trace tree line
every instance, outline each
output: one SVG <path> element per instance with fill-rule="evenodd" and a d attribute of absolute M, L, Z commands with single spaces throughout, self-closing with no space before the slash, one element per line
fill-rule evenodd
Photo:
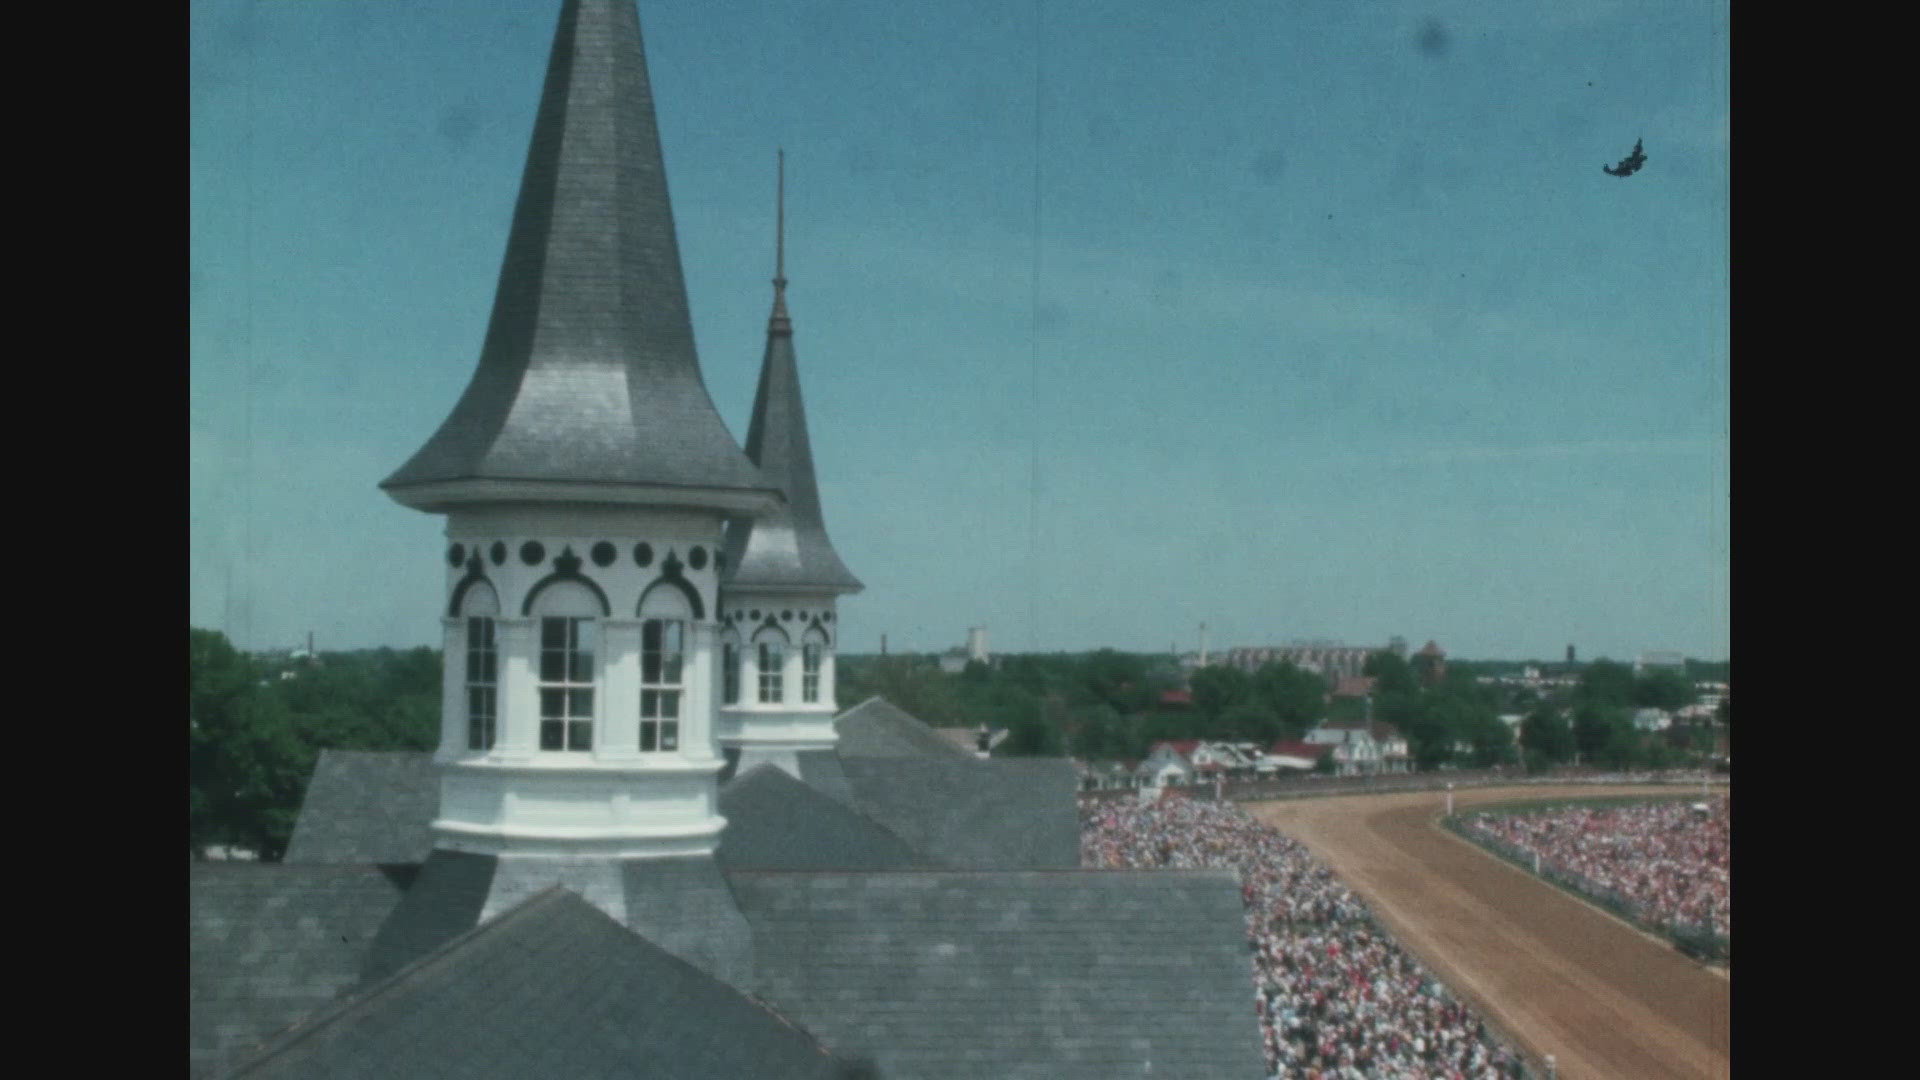
<path fill-rule="evenodd" d="M 218 631 L 190 628 L 190 852 L 196 855 L 215 845 L 250 849 L 263 859 L 278 860 L 284 853 L 319 751 L 325 749 L 430 751 L 438 743 L 442 655 L 428 647 L 326 653 L 316 657 L 277 659 L 241 653 Z"/>
<path fill-rule="evenodd" d="M 933 658 L 908 655 L 838 657 L 837 706 L 845 710 L 876 694 L 933 726 L 991 726 L 1009 731 L 997 754 L 1073 756 L 1093 761 L 1138 761 L 1160 740 L 1206 739 L 1269 744 L 1299 739 L 1323 719 L 1392 722 L 1407 739 L 1416 767 L 1524 765 L 1538 769 L 1575 760 L 1608 767 L 1662 766 L 1711 748 L 1712 732 L 1694 727 L 1647 738 L 1631 726 L 1634 707 L 1677 709 L 1696 700 L 1691 679 L 1664 668 L 1638 676 L 1626 665 L 1603 660 L 1582 665 L 1577 687 L 1549 694 L 1478 681 L 1482 666 L 1455 661 L 1434 669 L 1426 658 L 1374 652 L 1363 670 L 1376 681 L 1370 699 L 1331 698 L 1323 676 L 1280 661 L 1250 672 L 1216 665 L 1188 673 L 1170 656 L 1102 650 L 1085 653 L 1007 655 L 948 675 Z M 216 630 L 190 629 L 190 850 L 234 845 L 273 860 L 283 855 L 320 749 L 431 751 L 438 741 L 442 654 L 433 648 L 359 650 L 292 658 L 244 654 Z M 1517 749 L 1501 714 L 1524 714 Z M 1717 719 L 1729 720 L 1724 700 Z"/>

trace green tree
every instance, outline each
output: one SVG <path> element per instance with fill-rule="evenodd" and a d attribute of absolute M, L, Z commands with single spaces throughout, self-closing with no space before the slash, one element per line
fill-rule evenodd
<path fill-rule="evenodd" d="M 1332 748 L 1328 748 L 1319 755 L 1314 764 L 1314 772 L 1321 775 L 1332 775 L 1338 768 Z"/>
<path fill-rule="evenodd" d="M 1632 757 L 1632 727 L 1625 710 L 1605 707 L 1588 702 L 1575 707 L 1572 728 L 1576 745 L 1586 763 L 1618 768 Z"/>
<path fill-rule="evenodd" d="M 1298 738 L 1327 714 L 1325 682 L 1319 676 L 1303 670 L 1288 661 L 1266 663 L 1251 678 L 1251 696 L 1278 720 L 1286 738 Z"/>
<path fill-rule="evenodd" d="M 1211 727 L 1211 737 L 1230 741 L 1254 741 L 1264 745 L 1284 737 L 1285 727 L 1280 717 L 1262 701 L 1245 699 L 1228 706 Z"/>
<path fill-rule="evenodd" d="M 1635 679 L 1631 668 L 1624 664 L 1602 659 L 1586 665 L 1574 693 L 1575 698 L 1580 702 L 1603 708 L 1616 708 L 1633 704 L 1636 687 Z"/>
<path fill-rule="evenodd" d="M 1087 655 L 1080 665 L 1080 689 L 1087 698 L 1108 704 L 1122 714 L 1136 713 L 1145 708 L 1150 700 L 1146 664 L 1140 656 L 1103 648 Z"/>
<path fill-rule="evenodd" d="M 1633 702 L 1636 706 L 1654 708 L 1672 712 L 1694 703 L 1699 697 L 1692 681 L 1678 671 L 1668 668 L 1655 668 L 1635 680 Z"/>
<path fill-rule="evenodd" d="M 1064 751 L 1060 730 L 1048 723 L 1043 713 L 1043 703 L 1029 695 L 1020 694 L 1003 698 L 1001 702 L 1002 709 L 999 718 L 1010 733 L 997 749 L 997 753 L 1008 756 L 1058 756 Z"/>
<path fill-rule="evenodd" d="M 1570 760 L 1576 748 L 1573 733 L 1565 717 L 1559 709 L 1543 705 L 1530 712 L 1523 721 L 1521 731 L 1521 744 L 1531 754 L 1537 754 L 1545 763 L 1556 764 Z"/>
<path fill-rule="evenodd" d="M 1195 671 L 1189 681 L 1194 707 L 1204 720 L 1210 722 L 1220 717 L 1229 706 L 1248 698 L 1252 691 L 1251 681 L 1246 673 L 1236 668 L 1224 666 L 1210 666 Z"/>
<path fill-rule="evenodd" d="M 1393 652 L 1382 650 L 1369 655 L 1363 667 L 1363 674 L 1376 678 L 1376 692 L 1382 694 L 1413 694 L 1419 690 L 1419 682 L 1413 669 L 1406 659 Z"/>

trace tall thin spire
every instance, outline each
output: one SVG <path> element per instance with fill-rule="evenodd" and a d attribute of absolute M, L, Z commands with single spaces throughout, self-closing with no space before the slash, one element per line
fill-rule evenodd
<path fill-rule="evenodd" d="M 784 148 L 778 150 L 777 163 L 776 206 L 776 275 L 773 281 L 775 291 L 772 311 L 769 324 L 769 334 L 791 336 L 792 329 L 785 302 L 785 290 L 788 283 L 784 273 Z"/>
<path fill-rule="evenodd" d="M 739 588 L 846 593 L 863 588 L 835 552 L 824 526 L 793 345 L 792 327 L 785 304 L 784 243 L 784 150 L 778 156 L 776 195 L 776 267 L 774 303 L 769 322 L 767 342 L 746 444 L 746 455 L 785 496 L 785 504 L 729 527 L 727 549 L 728 585 Z"/>
<path fill-rule="evenodd" d="M 564 0 L 479 364 L 464 395 L 435 435 L 383 485 L 396 500 L 424 509 L 538 488 L 552 498 L 578 499 L 565 489 L 585 483 L 610 499 L 629 489 L 634 500 L 672 488 L 680 501 L 736 504 L 743 493 L 770 490 L 719 417 L 699 369 L 635 0 Z"/>

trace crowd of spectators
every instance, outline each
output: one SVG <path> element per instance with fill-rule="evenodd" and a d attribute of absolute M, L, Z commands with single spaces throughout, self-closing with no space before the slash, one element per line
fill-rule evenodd
<path fill-rule="evenodd" d="M 1231 804 L 1200 802 L 1170 793 L 1151 804 L 1082 801 L 1082 862 L 1092 868 L 1232 868 L 1239 871 L 1252 964 L 1253 1006 L 1260 1025 L 1270 1080 L 1488 1080 L 1526 1075 L 1518 1055 L 1498 1044 L 1484 1025 L 1374 922 L 1367 907 L 1301 844 L 1256 821 Z"/>
<path fill-rule="evenodd" d="M 1465 816 L 1463 823 L 1469 834 L 1489 837 L 1525 859 L 1537 857 L 1542 868 L 1585 879 L 1596 896 L 1614 895 L 1646 924 L 1674 929 L 1704 927 L 1730 941 L 1730 809 L 1725 796 L 1707 800 L 1705 813 L 1686 801 L 1664 801 L 1612 806 L 1566 806 L 1531 812 L 1479 812 Z"/>

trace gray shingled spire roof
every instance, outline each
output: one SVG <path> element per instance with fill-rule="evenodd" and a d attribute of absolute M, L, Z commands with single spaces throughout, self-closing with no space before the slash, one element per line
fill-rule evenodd
<path fill-rule="evenodd" d="M 726 550 L 729 575 L 725 584 L 738 588 L 847 592 L 859 591 L 863 586 L 845 567 L 828 538 L 821 510 L 785 298 L 783 154 L 778 194 L 775 292 L 761 374 L 749 428 L 746 454 L 785 495 L 786 505 L 766 511 L 750 522 L 737 520 L 729 526 Z"/>
<path fill-rule="evenodd" d="M 427 510 L 514 493 L 555 499 L 554 485 L 585 484 L 614 501 L 655 501 L 620 489 L 682 489 L 666 501 L 720 503 L 734 510 L 772 503 L 771 484 L 744 455 L 715 410 L 698 366 L 635 0 L 564 0 L 485 342 L 473 380 L 437 433 L 381 486 L 401 503 Z"/>

